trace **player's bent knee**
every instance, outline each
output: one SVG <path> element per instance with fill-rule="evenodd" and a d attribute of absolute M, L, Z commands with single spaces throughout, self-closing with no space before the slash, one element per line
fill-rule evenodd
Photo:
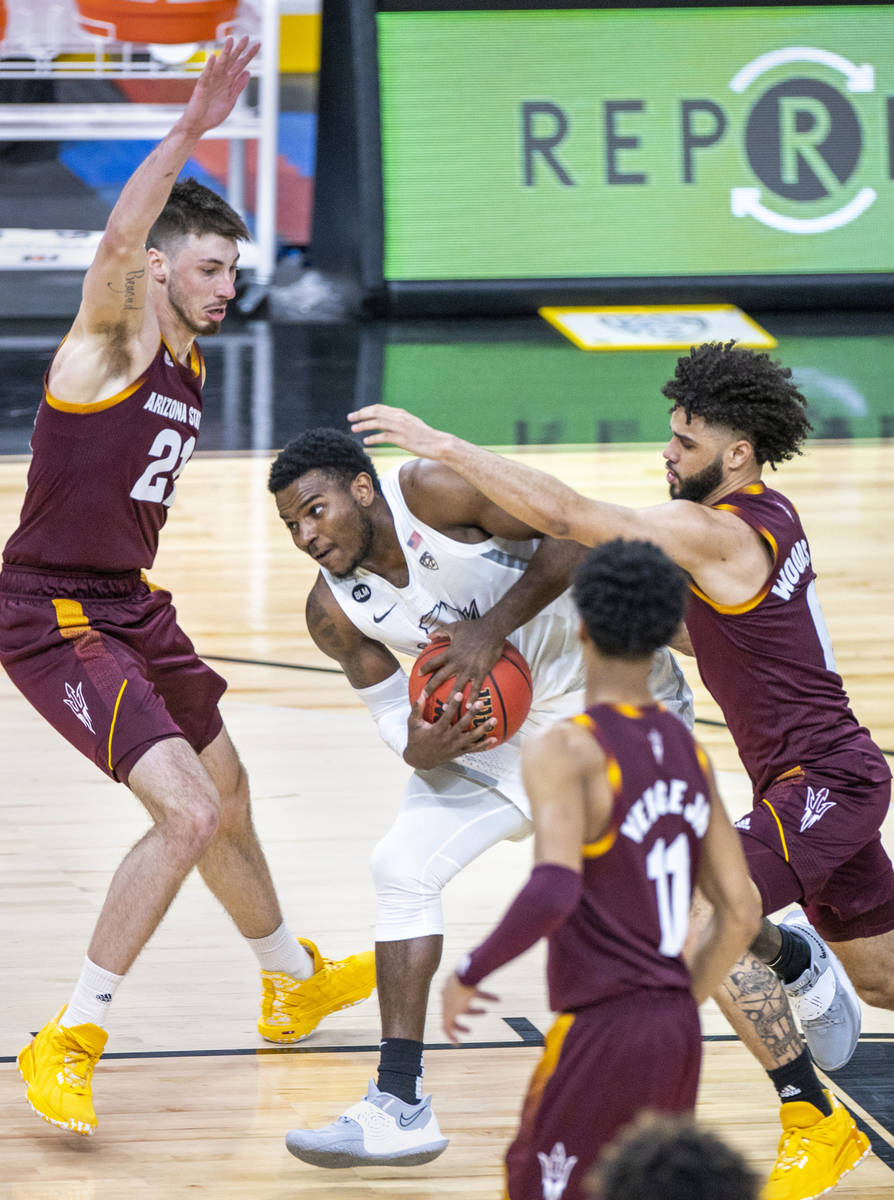
<path fill-rule="evenodd" d="M 372 851 L 371 866 L 377 901 L 376 940 L 397 940 L 434 934 L 443 932 L 441 897 L 443 882 L 437 875 L 420 864 L 411 855 L 396 853 L 394 843 L 386 836 Z"/>
<path fill-rule="evenodd" d="M 455 863 L 427 850 L 423 856 L 416 852 L 401 839 L 387 835 L 375 846 L 370 859 L 371 871 L 377 894 L 392 892 L 438 897 L 446 884 L 459 869 Z"/>
<path fill-rule="evenodd" d="M 173 852 L 185 860 L 196 861 L 200 858 L 217 833 L 220 825 L 220 807 L 212 788 L 206 793 L 200 793 L 191 797 L 189 801 L 176 806 L 167 806 L 157 823 L 163 830 L 169 842 L 176 848 Z"/>

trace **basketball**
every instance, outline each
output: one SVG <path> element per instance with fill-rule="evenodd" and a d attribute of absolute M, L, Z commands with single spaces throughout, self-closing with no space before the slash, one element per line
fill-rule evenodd
<path fill-rule="evenodd" d="M 506 641 L 500 657 L 483 681 L 479 698 L 485 705 L 473 722 L 476 727 L 492 717 L 496 718 L 496 725 L 488 736 L 496 738 L 498 745 L 511 737 L 521 728 L 530 708 L 533 690 L 530 670 L 523 656 L 510 642 Z M 436 639 L 421 652 L 414 663 L 409 676 L 409 694 L 411 703 L 415 704 L 430 675 L 421 673 L 420 668 L 440 654 L 449 639 L 441 637 Z M 455 690 L 455 679 L 449 679 L 427 698 L 423 713 L 426 722 L 434 722 L 440 714 L 444 705 Z M 468 683 L 464 690 L 464 699 L 461 712 L 468 711 Z"/>

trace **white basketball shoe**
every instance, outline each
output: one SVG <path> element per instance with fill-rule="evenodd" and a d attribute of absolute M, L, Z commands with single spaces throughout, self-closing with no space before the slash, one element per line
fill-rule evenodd
<path fill-rule="evenodd" d="M 807 940 L 811 950 L 810 966 L 792 984 L 783 984 L 794 1012 L 800 1023 L 805 1040 L 815 1062 L 824 1072 L 839 1069 L 849 1061 L 856 1047 L 861 1030 L 861 1006 L 855 990 L 837 956 L 831 951 L 802 912 L 792 911 L 781 922 Z"/>
<path fill-rule="evenodd" d="M 410 1104 L 391 1094 L 381 1091 L 371 1079 L 366 1097 L 352 1106 L 332 1123 L 316 1130 L 296 1129 L 286 1134 L 286 1145 L 291 1154 L 309 1164 L 326 1168 L 339 1168 L 364 1165 L 409 1166 L 425 1163 L 439 1156 L 447 1147 L 449 1140 L 442 1136 L 429 1096 L 415 1104 Z"/>

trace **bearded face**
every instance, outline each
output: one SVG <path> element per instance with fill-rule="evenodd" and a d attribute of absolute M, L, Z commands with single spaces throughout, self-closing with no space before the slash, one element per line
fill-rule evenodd
<path fill-rule="evenodd" d="M 677 475 L 670 481 L 669 488 L 671 498 L 688 500 L 698 503 L 703 501 L 720 486 L 723 480 L 722 456 L 718 454 L 714 461 L 701 470 L 685 478 Z"/>

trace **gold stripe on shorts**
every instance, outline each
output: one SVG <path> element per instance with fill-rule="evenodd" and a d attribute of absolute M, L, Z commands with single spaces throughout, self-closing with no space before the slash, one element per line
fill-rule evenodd
<path fill-rule="evenodd" d="M 784 856 L 786 862 L 790 862 L 789 854 L 782 825 L 780 820 L 773 807 L 766 798 L 762 798 L 762 803 L 766 805 L 773 816 L 777 826 Z"/>
<path fill-rule="evenodd" d="M 108 745 L 108 761 L 110 771 L 114 771 L 114 767 L 112 759 L 112 741 L 119 708 L 124 691 L 127 685 L 128 680 L 125 678 L 120 687 L 115 703 L 109 732 Z"/>
<path fill-rule="evenodd" d="M 65 598 L 54 598 L 53 602 L 57 615 L 57 623 L 61 635 L 66 638 L 74 638 L 80 636 L 83 631 L 89 627 L 89 619 L 83 610 L 81 603 L 76 600 Z"/>

